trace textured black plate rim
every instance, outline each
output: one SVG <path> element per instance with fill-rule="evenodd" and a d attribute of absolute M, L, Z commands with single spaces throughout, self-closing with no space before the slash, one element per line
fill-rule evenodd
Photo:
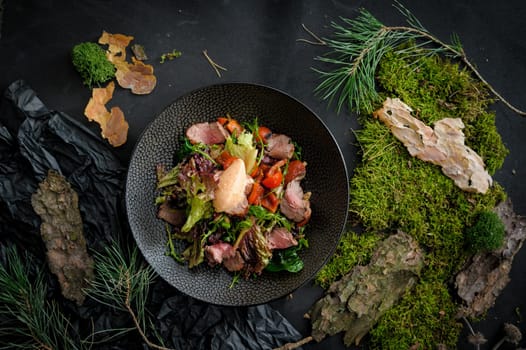
<path fill-rule="evenodd" d="M 338 154 L 338 158 L 341 162 L 342 170 L 345 175 L 345 188 L 341 188 L 347 195 L 347 200 L 346 207 L 342 216 L 341 227 L 339 227 L 337 235 L 339 239 L 345 228 L 347 219 L 348 197 L 349 186 L 347 166 L 340 147 L 332 133 L 318 115 L 307 106 L 291 95 L 281 90 L 261 84 L 238 82 L 230 82 L 210 85 L 197 88 L 179 96 L 170 103 L 156 115 L 154 119 L 147 125 L 140 135 L 133 149 L 126 178 L 125 205 L 128 219 L 130 219 L 129 204 L 130 195 L 128 192 L 130 177 L 130 169 L 140 144 L 144 137 L 149 131 L 166 109 L 187 97 L 202 91 L 218 88 L 228 88 L 228 86 L 233 86 L 241 88 L 245 86 L 249 88 L 258 88 L 282 95 L 299 105 L 313 116 L 315 116 L 317 122 L 331 140 Z M 183 291 L 180 291 L 196 299 L 210 303 L 219 305 L 232 306 L 242 306 L 255 305 L 269 302 L 280 298 L 291 293 L 309 282 L 321 268 L 325 265 L 336 249 L 337 241 L 332 247 L 322 263 L 314 270 L 303 278 L 302 282 L 287 290 L 270 297 L 261 298 L 254 301 L 241 301 L 234 303 L 221 300 L 213 300 L 197 295 Z M 156 266 L 145 253 L 137 241 L 140 251 L 146 260 L 162 278 L 166 279 L 159 272 Z M 130 226 L 134 237 L 137 242 L 136 232 L 130 224 Z M 175 286 L 173 287 L 180 290 L 180 289 Z"/>

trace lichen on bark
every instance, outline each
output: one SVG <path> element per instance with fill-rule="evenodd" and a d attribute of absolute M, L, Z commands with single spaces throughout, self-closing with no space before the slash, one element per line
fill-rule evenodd
<path fill-rule="evenodd" d="M 94 277 L 93 268 L 93 259 L 88 255 L 86 242 L 83 232 L 82 220 L 78 205 L 78 196 L 64 177 L 54 170 L 49 170 L 48 175 L 39 185 L 38 190 L 32 195 L 31 202 L 34 210 L 41 218 L 40 232 L 46 247 L 48 264 L 51 272 L 56 275 L 61 287 L 61 291 L 65 298 L 74 301 L 80 306 L 85 299 L 84 289 Z"/>
<path fill-rule="evenodd" d="M 413 110 L 398 98 L 387 98 L 384 102 L 383 107 L 374 112 L 373 116 L 383 122 L 397 139 L 401 141 L 408 151 L 410 155 L 424 161 L 441 166 L 442 172 L 454 181 L 455 185 L 465 191 L 481 193 L 486 193 L 493 182 L 485 167 L 484 161 L 475 151 L 465 144 L 465 137 L 462 130 L 465 126 L 460 118 L 446 118 L 436 121 L 433 128 L 412 115 Z"/>
<path fill-rule="evenodd" d="M 396 304 L 403 294 L 414 286 L 424 265 L 423 253 L 414 239 L 405 233 L 400 232 L 388 237 L 379 244 L 368 265 L 355 267 L 339 281 L 333 283 L 324 297 L 317 302 L 310 311 L 310 316 L 312 324 L 312 337 L 317 341 L 321 341 L 325 336 L 345 332 L 344 341 L 347 346 L 358 344 L 386 311 Z"/>
<path fill-rule="evenodd" d="M 513 259 L 522 246 L 526 237 L 526 220 L 515 213 L 510 199 L 508 199 L 497 206 L 494 210 L 504 224 L 505 228 L 504 245 L 500 248 L 490 252 L 484 252 L 478 253 L 472 256 L 461 271 L 455 276 L 455 285 L 458 295 L 463 302 L 459 309 L 459 316 L 468 317 L 480 317 L 494 305 L 495 301 L 510 280 L 509 274 L 511 270 Z"/>

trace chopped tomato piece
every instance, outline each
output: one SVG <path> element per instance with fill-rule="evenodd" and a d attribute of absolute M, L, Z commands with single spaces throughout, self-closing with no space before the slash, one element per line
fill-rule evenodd
<path fill-rule="evenodd" d="M 262 184 L 269 189 L 273 189 L 279 186 L 281 183 L 283 179 L 283 175 L 280 169 L 278 168 L 279 169 L 271 174 L 267 174 L 263 180 L 262 179 Z"/>
<path fill-rule="evenodd" d="M 258 182 L 254 182 L 250 195 L 248 197 L 248 203 L 252 205 L 259 205 L 263 196 L 265 190 L 264 189 Z"/>
<path fill-rule="evenodd" d="M 263 177 L 263 173 L 260 167 L 256 164 L 257 165 L 254 165 L 253 169 L 249 175 L 253 178 Z"/>
<path fill-rule="evenodd" d="M 232 156 L 231 154 L 226 151 L 223 151 L 218 157 L 216 160 L 217 162 L 223 166 L 223 170 L 224 169 L 228 168 L 237 157 Z"/>
<path fill-rule="evenodd" d="M 225 126 L 228 131 L 233 135 L 236 136 L 240 134 L 244 129 L 237 120 L 233 119 L 229 119 Z"/>
<path fill-rule="evenodd" d="M 261 205 L 268 210 L 273 213 L 277 211 L 279 204 L 279 200 L 277 196 L 272 192 L 269 192 L 268 194 L 262 197 L 261 201 Z"/>
<path fill-rule="evenodd" d="M 286 163 L 285 159 L 280 161 L 276 162 L 266 173 L 264 178 L 262 182 L 263 185 L 268 188 L 271 189 L 278 187 L 282 182 L 283 178 L 283 174 L 281 170 L 281 166 L 282 166 Z"/>
<path fill-rule="evenodd" d="M 229 119 L 226 117 L 218 117 L 217 120 L 219 123 L 220 124 L 224 126 L 228 121 Z"/>
<path fill-rule="evenodd" d="M 256 140 L 260 142 L 267 143 L 268 137 L 269 139 L 272 134 L 272 133 L 270 129 L 264 126 L 259 126 L 258 130 L 257 131 Z"/>

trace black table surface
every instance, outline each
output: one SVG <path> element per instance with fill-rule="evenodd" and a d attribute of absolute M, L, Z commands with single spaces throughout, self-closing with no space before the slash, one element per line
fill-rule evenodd
<path fill-rule="evenodd" d="M 112 104 L 121 106 L 130 126 L 127 143 L 114 151 L 124 164 L 128 163 L 133 148 L 141 133 L 158 113 L 180 95 L 207 85 L 226 82 L 251 82 L 278 88 L 297 98 L 318 114 L 334 134 L 343 151 L 350 173 L 357 161 L 352 128 L 357 128 L 355 116 L 346 111 L 337 113 L 312 92 L 320 81 L 311 68 L 320 65 L 314 58 L 326 52 L 324 47 L 298 42 L 299 38 L 310 38 L 302 24 L 320 36 L 329 36 L 332 31 L 330 24 L 342 17 L 355 17 L 359 8 L 367 9 L 386 25 L 402 25 L 404 20 L 390 2 L 327 0 L 287 1 L 158 1 L 93 0 L 83 1 L 57 0 L 5 0 L 0 42 L 0 90 L 4 90 L 13 80 L 25 79 L 49 108 L 62 111 L 77 118 L 96 131 L 98 127 L 84 118 L 83 111 L 90 94 L 71 64 L 70 53 L 72 46 L 83 41 L 96 41 L 103 31 L 133 35 L 135 43 L 144 45 L 158 80 L 156 88 L 149 96 L 135 96 L 123 90 L 115 92 Z M 429 31 L 447 42 L 453 32 L 459 35 L 468 56 L 494 88 L 519 108 L 526 109 L 525 87 L 526 79 L 526 2 L 520 0 L 496 1 L 441 0 L 425 1 L 407 0 L 402 3 L 415 14 Z M 493 178 L 504 186 L 518 214 L 526 215 L 524 175 L 526 171 L 526 119 L 512 112 L 500 102 L 491 107 L 496 111 L 497 126 L 510 153 L 502 169 Z M 526 279 L 526 254 L 524 249 L 516 256 L 511 275 L 511 281 L 483 320 L 474 325 L 494 342 L 504 321 L 517 324 L 525 331 L 524 323 L 520 323 L 526 316 L 526 300 L 524 290 Z M 309 335 L 309 322 L 302 316 L 322 294 L 322 289 L 309 283 L 288 297 L 271 302 L 303 335 Z M 341 336 L 333 336 L 320 343 L 307 344 L 303 349 L 344 349 Z M 203 50 L 226 69 L 219 78 L 203 56 Z M 181 58 L 160 64 L 159 56 L 174 49 L 181 50 Z"/>

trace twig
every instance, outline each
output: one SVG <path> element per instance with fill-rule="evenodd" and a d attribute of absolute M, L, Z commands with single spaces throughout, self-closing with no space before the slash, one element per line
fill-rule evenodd
<path fill-rule="evenodd" d="M 472 326 L 466 317 L 462 317 L 462 318 L 466 324 L 471 334 L 474 335 L 476 334 Z"/>
<path fill-rule="evenodd" d="M 415 42 L 415 50 L 412 54 L 427 56 L 433 53 L 438 54 L 443 53 L 460 61 L 489 91 L 497 99 L 503 102 L 505 106 L 521 116 L 526 116 L 526 112 L 515 107 L 493 88 L 489 82 L 484 79 L 473 63 L 469 61 L 456 34 L 452 38 L 452 43 L 448 44 L 434 36 L 406 9 L 395 0 L 397 8 L 407 20 L 408 25 L 402 26 L 385 26 L 366 10 L 362 10 L 356 19 L 342 19 L 346 25 L 332 24 L 335 29 L 334 38 L 325 40 L 327 46 L 332 50 L 329 54 L 316 58 L 323 62 L 333 64 L 335 68 L 331 71 L 315 70 L 324 78 L 315 90 L 324 100 L 328 99 L 330 104 L 336 98 L 339 112 L 344 103 L 348 104 L 349 109 L 359 112 L 372 112 L 373 105 L 379 102 L 380 97 L 375 85 L 375 74 L 379 63 L 386 52 L 392 50 L 396 53 L 408 53 L 410 49 L 404 48 L 404 44 Z M 436 44 L 436 48 L 427 48 L 421 52 L 417 50 L 429 44 Z M 423 40 L 423 43 L 416 44 L 417 40 Z"/>
<path fill-rule="evenodd" d="M 476 336 L 476 334 L 472 326 L 466 317 L 462 317 L 462 318 L 466 324 L 472 336 Z M 474 344 L 475 348 L 478 350 L 480 350 L 480 344 Z"/>
<path fill-rule="evenodd" d="M 298 348 L 312 341 L 313 339 L 312 335 L 307 337 L 302 339 L 297 342 L 292 343 L 288 343 L 280 347 L 272 349 L 275 350 L 293 350 Z"/>
<path fill-rule="evenodd" d="M 302 26 L 304 30 L 316 40 L 317 41 L 313 41 L 306 39 L 301 38 L 296 40 L 296 41 L 301 42 L 303 42 L 314 45 L 321 45 L 323 46 L 328 44 L 318 36 L 315 34 L 305 26 L 306 25 L 302 23 Z"/>
<path fill-rule="evenodd" d="M 145 342 L 148 347 L 159 350 L 172 350 L 172 349 L 160 346 L 151 342 L 147 337 L 141 327 L 133 309 L 131 306 L 130 297 L 131 286 L 129 274 L 129 271 L 126 271 L 126 286 L 127 286 L 125 302 L 125 306 L 131 317 L 134 323 L 137 330 Z"/>
<path fill-rule="evenodd" d="M 459 58 L 476 76 L 494 95 L 510 109 L 516 113 L 522 116 L 526 116 L 526 112 L 519 109 L 514 106 L 498 93 L 492 86 L 480 73 L 475 67 L 468 59 L 465 53 L 462 51 L 457 50 L 452 46 L 447 44 L 436 37 L 424 31 L 415 28 L 404 26 L 393 26 L 391 27 L 384 27 L 383 30 L 388 31 L 403 31 L 412 32 L 417 34 L 445 48 L 451 52 Z"/>
<path fill-rule="evenodd" d="M 209 63 L 215 71 L 219 78 L 220 76 L 221 78 L 221 74 L 219 70 L 227 71 L 227 69 L 213 61 L 208 54 L 206 49 L 202 52 L 205 57 Z"/>

